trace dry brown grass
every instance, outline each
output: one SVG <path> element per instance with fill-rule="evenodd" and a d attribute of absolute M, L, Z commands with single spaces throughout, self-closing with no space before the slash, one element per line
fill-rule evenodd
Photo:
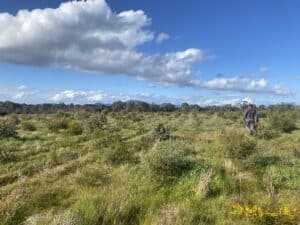
<path fill-rule="evenodd" d="M 211 170 L 208 171 L 202 174 L 200 178 L 197 186 L 195 192 L 198 197 L 203 198 L 205 197 L 209 189 L 209 185 L 213 178 L 213 171 Z"/>
<path fill-rule="evenodd" d="M 184 216 L 185 213 L 186 215 L 186 210 L 182 207 L 173 208 L 171 207 L 167 207 L 163 209 L 159 215 L 159 216 L 153 225 L 174 225 L 179 223 L 180 218 Z"/>

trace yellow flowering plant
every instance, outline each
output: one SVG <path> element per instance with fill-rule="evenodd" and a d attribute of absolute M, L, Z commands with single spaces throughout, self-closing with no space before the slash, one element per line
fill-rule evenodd
<path fill-rule="evenodd" d="M 272 210 L 264 208 L 261 207 L 256 205 L 250 206 L 238 204 L 233 204 L 231 214 L 233 215 L 240 216 L 244 216 L 249 218 L 253 220 L 259 224 L 288 224 L 293 225 L 293 224 L 297 225 L 297 217 L 298 209 L 294 208 L 290 208 L 286 206 L 278 208 L 277 210 Z"/>

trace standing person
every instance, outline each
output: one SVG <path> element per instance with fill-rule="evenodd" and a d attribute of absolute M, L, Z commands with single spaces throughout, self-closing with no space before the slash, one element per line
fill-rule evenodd
<path fill-rule="evenodd" d="M 244 113 L 244 117 L 243 118 L 246 130 L 251 134 L 253 134 L 255 131 L 255 127 L 258 122 L 258 117 L 256 109 L 254 105 L 253 104 L 249 104 Z"/>

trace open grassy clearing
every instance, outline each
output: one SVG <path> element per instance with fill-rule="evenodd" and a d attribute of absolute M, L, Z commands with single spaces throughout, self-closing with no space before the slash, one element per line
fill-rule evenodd
<path fill-rule="evenodd" d="M 82 225 L 103 224 L 140 224 L 144 225 L 201 224 L 299 224 L 300 179 L 300 123 L 298 111 L 284 113 L 285 122 L 278 123 L 277 113 L 265 113 L 259 124 L 258 133 L 249 137 L 245 132 L 241 120 L 242 112 L 182 112 L 137 113 L 115 112 L 94 114 L 83 112 L 78 112 L 74 114 L 62 113 L 54 115 L 9 115 L 1 118 L 1 123 L 16 129 L 17 134 L 1 126 L 0 133 L 5 134 L 0 137 L 0 225 L 33 224 L 78 224 Z"/>

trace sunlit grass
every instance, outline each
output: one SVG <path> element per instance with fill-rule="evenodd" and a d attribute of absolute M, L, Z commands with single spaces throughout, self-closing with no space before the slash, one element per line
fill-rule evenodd
<path fill-rule="evenodd" d="M 17 115 L 0 118 L 6 121 L 0 141 L 0 225 L 33 224 L 97 225 L 102 224 L 129 225 L 220 224 L 295 224 L 299 223 L 299 209 L 296 204 L 300 202 L 300 152 L 300 131 L 294 127 L 287 131 L 283 125 L 272 122 L 268 116 L 261 119 L 257 134 L 249 137 L 244 130 L 241 120 L 242 112 L 217 112 L 193 112 L 155 113 L 103 113 L 94 115 L 84 112 L 72 114 L 42 115 Z M 296 120 L 294 126 L 299 127 L 300 121 Z"/>

